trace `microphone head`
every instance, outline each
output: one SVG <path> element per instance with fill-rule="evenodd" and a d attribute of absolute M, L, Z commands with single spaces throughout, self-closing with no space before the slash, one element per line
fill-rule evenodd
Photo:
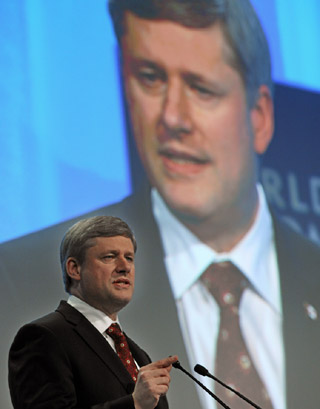
<path fill-rule="evenodd" d="M 196 364 L 194 368 L 195 372 L 196 372 L 201 375 L 203 376 L 207 376 L 208 372 L 208 370 L 206 368 L 199 364 Z"/>
<path fill-rule="evenodd" d="M 172 363 L 172 366 L 175 368 L 180 369 L 181 367 L 180 362 L 177 360 L 176 362 Z"/>

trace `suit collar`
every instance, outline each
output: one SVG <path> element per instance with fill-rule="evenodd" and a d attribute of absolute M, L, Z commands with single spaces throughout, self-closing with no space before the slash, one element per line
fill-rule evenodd
<path fill-rule="evenodd" d="M 88 346 L 109 368 L 113 373 L 116 378 L 118 378 L 119 382 L 123 384 L 124 388 L 131 393 L 134 387 L 134 383 L 130 375 L 125 368 L 117 355 L 103 336 L 83 315 L 65 301 L 61 301 L 56 311 L 61 314 L 62 314 L 66 321 L 67 321 L 74 327 L 74 331 L 79 335 Z M 135 350 L 132 351 L 134 356 Z"/>
<path fill-rule="evenodd" d="M 282 222 L 274 218 L 275 236 L 281 284 L 282 306 L 284 319 L 283 324 L 283 332 L 285 351 L 287 402 L 287 408 L 313 407 L 315 401 L 320 399 L 316 380 L 320 375 L 319 366 L 316 361 L 317 351 L 315 342 L 320 336 L 319 318 L 315 320 L 311 318 L 308 312 L 308 306 L 315 306 L 319 313 L 319 297 L 316 283 L 312 282 L 319 275 L 317 270 L 320 263 L 319 249 L 316 249 L 314 245 L 292 230 Z M 303 373 L 303 379 L 300 378 Z M 319 397 L 314 399 L 315 395 Z"/>
<path fill-rule="evenodd" d="M 283 310 L 286 317 L 289 310 L 293 313 L 300 315 L 299 312 L 304 311 L 304 303 L 316 304 L 320 301 L 318 295 L 314 296 L 315 293 L 312 279 L 317 276 L 317 272 L 320 252 L 318 248 L 315 253 L 312 249 L 316 247 L 308 240 L 299 235 L 283 222 L 279 220 L 273 215 L 273 220 L 275 235 L 275 240 L 277 253 L 278 265 L 280 274 Z M 304 314 L 306 318 L 309 318 L 307 314 Z"/>
<path fill-rule="evenodd" d="M 107 315 L 102 311 L 90 305 L 81 299 L 73 295 L 71 295 L 68 299 L 67 303 L 72 306 L 83 315 L 88 319 L 88 320 L 102 335 L 106 330 L 112 323 L 117 322 L 120 327 L 121 326 L 118 320 L 114 321 Z"/>

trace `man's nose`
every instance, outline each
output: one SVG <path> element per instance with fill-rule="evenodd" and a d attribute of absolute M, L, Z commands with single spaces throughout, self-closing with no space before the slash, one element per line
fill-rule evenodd
<path fill-rule="evenodd" d="M 184 88 L 184 83 L 177 81 L 173 81 L 168 83 L 167 88 L 163 102 L 162 115 L 162 120 L 164 124 L 168 130 L 174 131 L 177 136 L 181 136 L 180 133 L 189 133 L 191 130 L 191 121 L 190 112 L 189 101 Z"/>
<path fill-rule="evenodd" d="M 132 263 L 125 257 L 119 257 L 117 260 L 117 264 L 116 268 L 117 272 L 123 272 L 127 273 L 130 272 Z"/>

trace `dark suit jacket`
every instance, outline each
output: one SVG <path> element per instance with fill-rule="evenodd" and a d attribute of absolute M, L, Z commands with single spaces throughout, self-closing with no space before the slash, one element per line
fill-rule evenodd
<path fill-rule="evenodd" d="M 320 313 L 320 280 L 319 276 L 320 256 L 320 248 L 294 232 L 275 217 L 274 224 L 278 263 L 280 272 L 283 314 L 284 313 L 283 330 L 285 349 L 288 409 L 319 409 L 320 399 L 320 389 L 317 384 L 320 377 L 320 366 L 318 348 L 320 341 L 320 319 L 310 319 L 307 312 L 308 305 L 312 305 Z M 158 229 L 152 214 L 149 188 L 117 204 L 99 209 L 87 215 L 107 214 L 121 217 L 133 228 L 138 244 L 136 259 L 136 280 L 135 293 L 129 307 L 121 312 L 121 322 L 134 339 L 148 351 L 154 360 L 178 353 L 181 364 L 190 371 L 186 352 L 179 325 L 175 302 L 172 295 L 163 259 L 163 249 Z M 20 283 L 21 277 L 29 277 L 22 282 L 29 292 L 29 297 L 24 303 L 24 308 L 28 309 L 32 291 L 44 310 L 51 295 L 47 293 L 44 300 L 40 299 L 39 288 L 29 288 L 41 279 L 51 283 L 52 279 L 60 280 L 58 273 L 59 268 L 58 257 L 55 253 L 64 232 L 75 220 L 67 222 L 0 246 L 0 271 L 2 259 L 2 271 L 5 278 L 10 278 L 14 283 L 19 297 L 23 299 L 25 292 Z M 172 379 L 168 395 L 170 406 L 174 408 L 197 409 L 200 405 L 193 382 L 182 373 L 172 369 Z M 19 273 L 19 264 L 15 257 L 16 253 L 24 260 L 23 275 Z M 45 265 L 45 269 L 37 268 L 38 263 Z"/>
<path fill-rule="evenodd" d="M 10 350 L 9 363 L 9 382 L 14 408 L 18 409 L 27 408 L 44 408 L 48 409 L 77 408 L 134 409 L 132 394 L 135 384 L 116 353 L 112 349 L 105 339 L 82 314 L 64 301 L 62 301 L 56 311 L 48 315 L 22 327 L 16 337 Z M 134 343 L 131 339 L 127 337 L 130 350 L 140 367 L 152 362 L 147 354 Z M 159 402 L 157 409 L 168 409 L 166 398 L 162 397 Z"/>

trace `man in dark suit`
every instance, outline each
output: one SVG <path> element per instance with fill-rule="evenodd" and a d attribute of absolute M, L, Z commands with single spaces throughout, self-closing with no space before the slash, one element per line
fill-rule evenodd
<path fill-rule="evenodd" d="M 136 241 L 128 225 L 119 218 L 108 216 L 100 216 L 79 221 L 68 230 L 61 244 L 61 261 L 66 291 L 70 293 L 69 302 L 62 301 L 56 311 L 22 327 L 15 338 L 9 354 L 9 384 L 14 408 L 122 408 L 148 409 L 168 407 L 165 395 L 169 387 L 171 364 L 177 360 L 176 356 L 152 363 L 148 355 L 119 329 L 118 313 L 130 302 L 134 289 L 135 271 L 134 258 L 136 250 Z M 112 333 L 118 333 L 118 339 Z"/>
<path fill-rule="evenodd" d="M 112 214 L 124 218 L 132 227 L 139 242 L 143 243 L 144 253 L 135 257 L 139 271 L 135 295 L 128 309 L 123 311 L 122 320 L 128 330 L 147 345 L 152 356 L 166 356 L 175 348 L 182 363 L 191 369 L 197 361 L 214 371 L 219 324 L 219 307 L 201 280 L 202 274 L 211 263 L 230 261 L 239 268 L 251 284 L 246 290 L 239 312 L 244 337 L 254 363 L 275 409 L 318 409 L 320 398 L 317 384 L 320 374 L 316 357 L 320 337 L 319 318 L 319 249 L 281 223 L 268 207 L 262 187 L 258 183 L 258 155 L 264 153 L 272 139 L 273 129 L 272 83 L 268 47 L 257 17 L 248 0 L 198 0 L 138 1 L 115 0 L 110 6 L 120 47 L 126 98 L 135 139 L 150 185 L 118 204 L 97 210 L 94 214 Z M 3 275 L 19 290 L 21 276 L 15 254 L 26 260 L 28 273 L 47 278 L 54 274 L 54 256 L 50 253 L 59 231 L 71 222 L 62 224 L 7 244 L 0 248 Z M 173 374 L 174 392 L 170 397 L 175 407 L 212 409 L 215 404 L 201 392 L 186 386 L 188 381 L 181 376 Z M 33 252 L 42 256 L 43 271 L 34 271 Z M 157 331 L 148 331 L 147 323 L 156 322 Z M 214 389 L 209 381 L 207 387 Z"/>

